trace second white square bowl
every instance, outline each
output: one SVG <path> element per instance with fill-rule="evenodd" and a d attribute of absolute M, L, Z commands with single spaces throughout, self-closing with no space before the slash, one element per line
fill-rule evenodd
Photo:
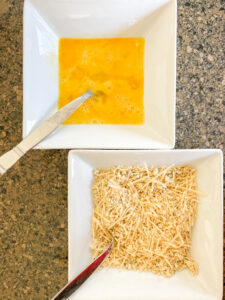
<path fill-rule="evenodd" d="M 151 272 L 119 271 L 115 269 L 103 269 L 93 275 L 71 298 L 75 300 L 145 300 L 153 299 L 158 300 L 221 300 L 223 289 L 223 187 L 222 152 L 218 150 L 170 150 L 166 151 L 136 150 L 72 150 L 69 155 L 69 201 L 68 206 L 69 220 L 69 276 L 70 280 L 91 262 L 90 244 L 91 240 L 91 230 L 92 200 L 91 189 L 94 169 L 111 167 L 115 165 L 158 166 L 187 164 L 197 169 L 197 179 L 198 189 L 206 194 L 206 197 L 200 197 L 197 220 L 193 229 L 192 242 L 192 256 L 199 266 L 199 275 L 192 277 L 187 270 L 176 273 L 172 278 L 166 278 L 152 274 Z"/>

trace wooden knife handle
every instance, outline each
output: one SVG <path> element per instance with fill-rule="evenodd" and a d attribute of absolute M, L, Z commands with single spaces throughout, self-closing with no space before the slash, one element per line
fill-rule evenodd
<path fill-rule="evenodd" d="M 25 153 L 20 147 L 20 145 L 17 145 L 16 147 L 4 154 L 0 157 L 0 174 L 2 175 L 18 161 Z"/>

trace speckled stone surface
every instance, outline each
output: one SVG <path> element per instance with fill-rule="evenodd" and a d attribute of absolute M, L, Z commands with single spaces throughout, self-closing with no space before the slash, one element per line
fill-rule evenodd
<path fill-rule="evenodd" d="M 33 150 L 17 163 L 0 181 L 0 299 L 33 299 L 38 300 L 49 299 L 67 282 L 67 150 Z M 177 139 L 176 148 L 218 148 L 223 149 L 225 129 L 224 117 L 225 109 L 223 95 L 225 84 L 223 41 L 223 28 L 225 4 L 223 0 L 178 0 L 177 73 L 177 128 L 176 135 Z M 21 140 L 22 120 L 22 31 L 23 0 L 0 0 L 0 155 L 14 146 Z"/>

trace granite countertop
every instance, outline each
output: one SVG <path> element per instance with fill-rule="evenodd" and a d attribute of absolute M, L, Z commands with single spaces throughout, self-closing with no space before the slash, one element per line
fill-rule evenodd
<path fill-rule="evenodd" d="M 32 150 L 23 158 L 0 179 L 0 276 L 1 280 L 0 299 L 49 299 L 67 282 L 67 150 Z M 225 129 L 224 117 L 225 113 L 223 94 L 225 84 L 224 63 L 222 37 L 225 5 L 224 0 L 178 0 L 177 71 L 177 99 L 176 148 L 218 148 L 223 149 Z M 23 0 L 0 0 L 0 99 L 1 103 L 0 120 L 0 155 L 12 148 L 21 140 L 22 120 L 22 32 Z"/>

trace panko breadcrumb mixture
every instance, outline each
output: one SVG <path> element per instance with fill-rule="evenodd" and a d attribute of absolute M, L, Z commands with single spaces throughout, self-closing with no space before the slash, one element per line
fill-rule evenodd
<path fill-rule="evenodd" d="M 191 232 L 197 216 L 198 200 L 199 193 L 197 189 L 196 178 L 196 170 L 189 166 L 148 167 L 116 166 L 106 169 L 96 169 L 94 172 L 94 180 L 92 188 L 93 198 L 92 233 L 92 243 L 91 247 L 93 258 L 95 258 L 103 252 L 108 246 L 112 239 L 114 240 L 114 246 L 110 255 L 102 265 L 108 267 L 121 268 L 130 270 L 147 271 L 168 277 L 172 276 L 177 271 L 187 269 L 195 276 L 198 272 L 198 266 L 191 256 L 190 252 L 191 246 Z"/>

